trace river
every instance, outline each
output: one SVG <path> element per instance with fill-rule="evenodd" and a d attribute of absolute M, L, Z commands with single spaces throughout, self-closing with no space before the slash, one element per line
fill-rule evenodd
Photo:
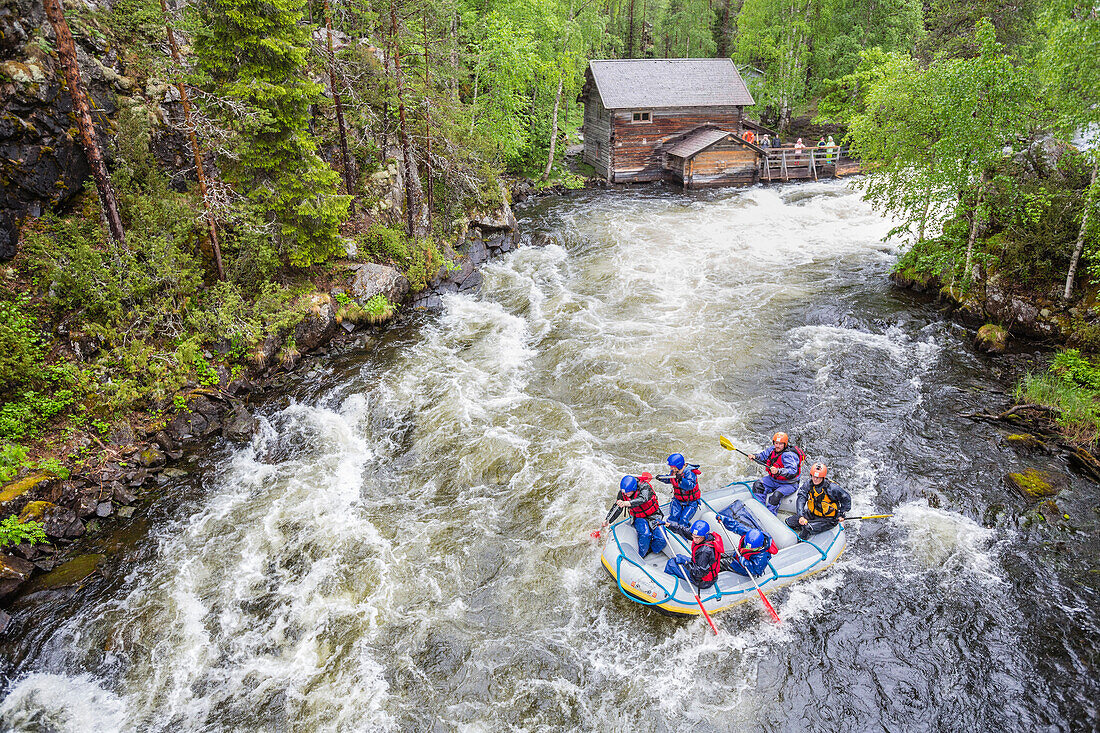
<path fill-rule="evenodd" d="M 662 187 L 586 192 L 539 202 L 518 212 L 525 232 L 547 231 L 555 243 L 521 249 L 486 265 L 480 294 L 445 296 L 442 313 L 414 315 L 369 345 L 318 361 L 261 406 L 262 427 L 249 447 L 213 447 L 167 485 L 85 593 L 31 597 L 13 609 L 22 634 L 1 642 L 0 728 L 19 731 L 454 730 L 464 731 L 651 730 L 1085 730 L 1097 728 L 1100 522 L 1095 485 L 1073 477 L 1044 522 L 1001 482 L 1006 471 L 1032 467 L 1068 472 L 1060 457 L 1006 448 L 999 429 L 959 413 L 1000 408 L 1034 351 L 993 359 L 971 349 L 971 332 L 942 318 L 935 307 L 892 289 L 886 277 L 899 252 L 881 239 L 891 227 L 845 183 L 833 182 L 688 194 Z M 783 623 L 775 626 L 754 602 L 717 615 L 718 637 L 702 621 L 665 618 L 625 599 L 602 569 L 592 537 L 624 472 L 657 471 L 674 450 L 703 465 L 703 489 L 755 474 L 752 464 L 718 446 L 719 433 L 756 450 L 783 428 L 850 490 L 858 513 L 894 512 L 895 518 L 852 525 L 847 551 L 834 567 L 772 596 Z"/>

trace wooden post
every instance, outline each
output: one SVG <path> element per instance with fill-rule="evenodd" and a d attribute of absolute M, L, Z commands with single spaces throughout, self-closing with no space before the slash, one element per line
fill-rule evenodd
<path fill-rule="evenodd" d="M 784 181 L 789 181 L 789 172 L 787 166 L 787 155 L 785 150 L 781 151 L 782 156 L 781 161 L 781 175 Z"/>
<path fill-rule="evenodd" d="M 809 174 L 812 174 L 815 181 L 818 180 L 816 165 L 816 151 L 813 149 L 811 149 L 809 160 Z"/>
<path fill-rule="evenodd" d="M 192 118 L 188 92 L 186 86 L 181 78 L 176 85 L 180 98 L 195 164 L 200 196 L 203 202 L 218 280 L 225 280 L 224 269 L 214 211 L 209 201 L 207 182 L 204 170 L 203 158 Z M 171 57 L 177 69 L 183 68 L 173 29 L 170 22 L 166 0 L 160 0 Z"/>
<path fill-rule="evenodd" d="M 391 0 L 390 7 L 392 54 L 399 111 L 399 139 L 403 153 L 405 174 L 406 214 L 407 233 L 410 238 L 415 236 L 414 220 L 416 203 L 412 188 L 412 180 L 413 174 L 411 156 L 411 150 L 408 139 L 403 94 L 403 83 L 401 74 L 399 41 L 397 33 L 397 19 L 395 1 Z"/>
<path fill-rule="evenodd" d="M 44 9 L 56 36 L 57 49 L 63 72 L 72 100 L 74 113 L 92 175 L 95 182 L 111 238 L 119 243 L 124 243 L 124 231 L 107 168 L 97 140 L 87 95 L 81 76 L 72 35 L 66 22 L 60 0 L 43 0 Z"/>

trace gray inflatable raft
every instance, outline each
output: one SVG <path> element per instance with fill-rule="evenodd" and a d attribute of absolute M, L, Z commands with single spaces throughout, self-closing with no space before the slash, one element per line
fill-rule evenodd
<path fill-rule="evenodd" d="M 752 495 L 750 481 L 737 481 L 717 490 L 702 493 L 700 506 L 693 518 L 707 520 L 712 531 L 720 535 L 728 553 L 737 546 L 738 536 L 726 530 L 715 516 L 739 499 L 765 532 L 771 535 L 779 551 L 770 560 L 768 569 L 756 579 L 762 591 L 767 593 L 825 569 L 837 559 L 845 549 L 845 531 L 839 526 L 800 542 L 796 534 Z M 639 556 L 636 533 L 628 517 L 615 523 L 608 532 L 601 561 L 622 593 L 633 601 L 671 615 L 699 615 L 700 611 L 692 591 L 685 580 L 664 572 L 667 560 L 677 554 L 690 554 L 689 541 L 662 529 L 668 541 L 662 553 L 651 552 L 644 559 Z M 713 614 L 758 597 L 750 578 L 728 571 L 720 573 L 714 586 L 699 594 L 708 613 Z M 793 494 L 780 505 L 780 511 L 793 512 L 795 499 Z M 668 503 L 661 506 L 667 517 Z"/>

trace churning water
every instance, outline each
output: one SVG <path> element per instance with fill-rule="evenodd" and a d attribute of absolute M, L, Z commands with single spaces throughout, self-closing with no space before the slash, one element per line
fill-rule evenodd
<path fill-rule="evenodd" d="M 996 429 L 958 414 L 1003 405 L 1016 366 L 974 354 L 966 331 L 888 286 L 886 276 L 899 252 L 880 241 L 891 227 L 842 182 L 686 195 L 663 188 L 594 193 L 539 203 L 520 214 L 527 231 L 546 231 L 556 243 L 518 251 L 487 266 L 481 294 L 445 297 L 443 311 L 389 331 L 370 348 L 331 357 L 267 404 L 262 428 L 248 448 L 216 450 L 154 505 L 149 535 L 115 555 L 97 586 L 75 598 L 30 599 L 16 609 L 22 636 L 5 642 L 0 727 L 16 730 L 694 730 L 938 730 L 1089 729 L 1098 724 L 1095 486 L 1075 480 L 1058 501 L 1071 519 L 1026 526 L 1018 520 L 1028 507 L 1003 489 L 1002 473 L 1030 465 L 1063 469 L 1056 456 L 1021 456 L 1002 446 Z M 704 489 L 754 473 L 752 465 L 718 447 L 718 433 L 756 449 L 777 429 L 787 430 L 851 492 L 858 513 L 895 512 L 895 518 L 851 528 L 848 551 L 834 567 L 773 596 L 784 622 L 777 627 L 751 602 L 715 618 L 724 634 L 713 638 L 703 622 L 664 618 L 625 599 L 604 574 L 591 533 L 603 518 L 622 473 L 657 469 L 674 450 L 703 465 Z"/>

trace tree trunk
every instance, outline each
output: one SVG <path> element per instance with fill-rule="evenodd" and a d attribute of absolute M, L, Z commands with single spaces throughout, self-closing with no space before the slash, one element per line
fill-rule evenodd
<path fill-rule="evenodd" d="M 964 269 L 964 283 L 971 278 L 971 270 L 973 258 L 973 249 L 976 239 L 979 226 L 979 213 L 983 200 L 986 179 L 986 175 L 983 171 L 980 181 L 978 195 L 971 216 L 971 225 L 968 239 Z"/>
<path fill-rule="evenodd" d="M 403 154 L 405 174 L 406 212 L 407 235 L 411 237 L 415 237 L 415 228 L 414 223 L 416 200 L 412 184 L 414 170 L 412 164 L 412 156 L 407 133 L 407 123 L 403 95 L 403 82 L 401 74 L 399 41 L 397 34 L 397 22 L 395 1 L 391 0 L 390 4 L 392 51 L 399 116 L 399 138 Z"/>
<path fill-rule="evenodd" d="M 180 80 L 176 85 L 180 98 L 195 164 L 200 196 L 202 200 L 207 222 L 212 252 L 218 279 L 225 281 L 224 269 L 215 215 L 209 200 L 207 182 L 204 170 L 203 156 L 197 138 L 186 85 Z M 160 0 L 171 57 L 176 68 L 182 70 L 183 67 L 172 27 L 170 22 L 168 9 L 165 0 Z"/>
<path fill-rule="evenodd" d="M 425 119 L 424 123 L 425 135 L 425 173 L 427 181 L 426 194 L 427 229 L 430 234 L 432 229 L 433 188 L 431 152 L 430 80 L 429 75 L 430 60 L 428 36 L 428 24 L 426 11 L 422 14 L 423 26 L 424 70 L 424 111 Z"/>
<path fill-rule="evenodd" d="M 633 48 L 634 36 L 634 10 L 635 0 L 630 0 L 629 10 L 628 31 L 628 37 L 626 58 L 634 58 Z"/>
<path fill-rule="evenodd" d="M 729 45 L 731 13 L 732 0 L 725 0 L 723 18 L 718 41 L 717 57 L 729 57 Z"/>
<path fill-rule="evenodd" d="M 548 180 L 552 167 L 554 161 L 556 145 L 556 140 L 558 133 L 558 115 L 563 88 L 564 74 L 559 71 L 559 78 L 557 86 L 556 96 L 552 119 L 552 132 L 550 140 L 550 146 L 547 165 L 541 178 L 542 182 Z"/>
<path fill-rule="evenodd" d="M 332 14 L 330 0 L 324 0 L 324 8 L 327 34 L 328 60 L 331 86 L 337 120 L 346 193 L 353 198 L 356 194 L 353 171 L 348 150 L 347 138 L 343 112 L 342 97 L 339 91 L 335 67 L 335 62 L 333 42 Z M 352 211 L 354 211 L 354 203 L 352 203 Z"/>
<path fill-rule="evenodd" d="M 85 152 L 98 193 L 111 238 L 119 243 L 124 243 L 124 230 L 118 210 L 117 202 L 110 180 L 108 171 L 98 143 L 86 91 L 82 80 L 72 36 L 64 16 L 60 0 L 43 0 L 46 15 L 55 33 L 58 54 L 73 104 L 73 109 Z"/>
<path fill-rule="evenodd" d="M 1091 211 L 1093 204 L 1093 194 L 1095 190 L 1097 177 L 1097 169 L 1100 164 L 1100 152 L 1093 152 L 1095 158 L 1089 187 L 1086 189 L 1084 209 L 1075 248 L 1067 275 L 1063 296 L 1066 301 L 1070 298 L 1079 261 L 1082 254 L 1086 235 L 1089 224 Z"/>

